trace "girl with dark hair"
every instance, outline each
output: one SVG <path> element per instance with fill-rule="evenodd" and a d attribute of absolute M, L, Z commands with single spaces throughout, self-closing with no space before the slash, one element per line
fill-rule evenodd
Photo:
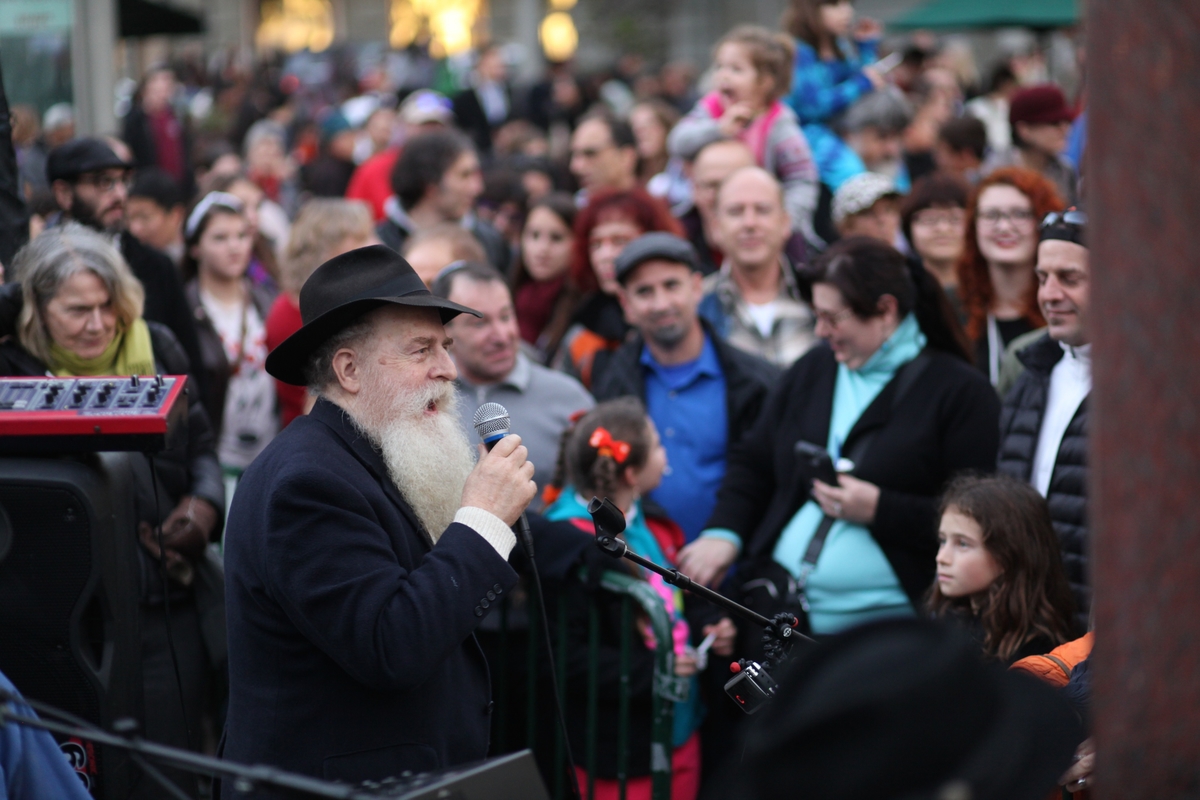
<path fill-rule="evenodd" d="M 274 294 L 255 284 L 246 274 L 251 261 L 253 236 L 240 199 L 225 192 L 209 192 L 190 212 L 185 223 L 184 272 L 192 277 L 185 286 L 185 294 L 195 318 L 200 342 L 202 363 L 192 368 L 205 374 L 205 406 L 218 432 L 218 457 L 223 466 L 244 469 L 271 440 L 279 428 L 273 379 L 264 371 L 267 352 L 266 320 L 274 300 Z"/>
<path fill-rule="evenodd" d="M 1052 211 L 1062 211 L 1064 204 L 1052 182 L 1034 171 L 1018 167 L 997 169 L 979 183 L 967 206 L 963 251 L 956 265 L 959 296 L 967 317 L 966 332 L 973 343 L 975 362 L 995 386 L 999 378 L 999 366 L 1004 350 L 1014 339 L 1046 324 L 1037 304 L 1037 283 L 1034 271 L 1038 239 L 1037 223 Z"/>
<path fill-rule="evenodd" d="M 557 192 L 548 194 L 531 205 L 522 230 L 520 248 L 509 277 L 521 338 L 544 354 L 554 352 L 566 329 L 579 298 L 568 283 L 568 276 L 574 244 L 573 227 L 578 210 L 569 194 Z"/>
<path fill-rule="evenodd" d="M 628 524 L 622 536 L 632 550 L 661 566 L 672 568 L 684 535 L 677 525 L 640 499 L 659 484 L 668 462 L 656 428 L 638 399 L 627 397 L 599 404 L 564 433 L 554 485 L 561 494 L 543 513 L 549 520 L 568 521 L 590 534 L 595 528 L 586 507 L 592 496 L 611 499 L 624 513 Z M 648 581 L 662 600 L 673 622 L 676 675 L 691 677 L 688 699 L 675 703 L 672 800 L 692 800 L 698 791 L 700 750 L 698 728 L 702 717 L 695 652 L 690 645 L 692 626 L 684 615 L 683 593 L 656 574 L 622 561 L 611 568 L 626 569 Z M 618 798 L 616 740 L 618 721 L 615 699 L 619 690 L 616 673 L 603 667 L 621 651 L 618 605 L 604 600 L 615 596 L 601 592 L 596 599 L 609 607 L 603 609 L 598 740 L 594 798 Z M 628 729 L 635 738 L 649 732 L 651 656 L 655 641 L 644 635 L 634 637 L 635 685 L 630 688 L 632 718 Z M 650 799 L 649 742 L 635 739 L 629 745 L 627 798 Z M 585 682 L 568 678 L 566 685 L 578 687 L 567 695 L 567 716 L 573 751 L 581 758 L 586 752 L 586 734 L 582 721 L 587 718 Z M 700 635 L 718 634 L 711 651 L 720 656 L 730 656 L 736 630 L 728 618 L 717 622 L 701 628 Z M 586 652 L 586 620 L 568 628 L 581 634 L 576 652 Z M 578 766 L 580 787 L 588 786 L 588 775 Z M 576 602 L 571 608 L 586 610 L 587 604 Z M 587 669 L 581 658 L 578 667 Z"/>
<path fill-rule="evenodd" d="M 791 92 L 786 101 L 796 113 L 809 143 L 822 181 L 834 192 L 846 179 L 867 170 L 860 157 L 834 133 L 830 125 L 831 119 L 849 107 L 861 97 L 886 85 L 883 75 L 872 67 L 882 30 L 878 22 L 864 17 L 854 24 L 854 11 L 849 0 L 792 0 L 782 17 L 782 27 L 796 39 L 796 50 Z"/>
<path fill-rule="evenodd" d="M 646 233 L 660 230 L 683 237 L 683 228 L 663 204 L 640 188 L 626 191 L 601 191 L 594 194 L 575 219 L 573 253 L 567 286 L 578 293 L 580 300 L 571 317 L 571 323 L 551 358 L 551 365 L 576 377 L 589 389 L 597 358 L 616 350 L 625 340 L 629 329 L 617 298 L 619 287 L 615 274 L 615 261 L 626 244 Z"/>
<path fill-rule="evenodd" d="M 954 481 L 943 494 L 938 539 L 937 578 L 927 594 L 927 608 L 935 618 L 962 618 L 979 637 L 984 654 L 1010 664 L 1027 656 L 1047 653 L 1072 638 L 1073 601 L 1063 566 L 1058 542 L 1045 500 L 1029 484 L 1007 477 L 963 477 Z"/>
<path fill-rule="evenodd" d="M 754 427 L 729 452 L 727 471 L 706 531 L 681 554 L 681 570 L 706 583 L 719 576 L 740 555 L 745 564 L 737 572 L 744 582 L 761 578 L 775 583 L 777 597 L 787 598 L 790 580 L 798 580 L 813 632 L 830 634 L 878 617 L 915 614 L 932 578 L 937 497 L 946 481 L 960 470 L 992 470 L 998 445 L 999 400 L 986 381 L 969 365 L 937 282 L 923 270 L 913 274 L 901 253 L 877 240 L 859 237 L 839 241 L 818 258 L 806 275 L 819 336 L 826 340 L 799 359 L 772 390 Z M 803 451 L 825 450 L 838 472 L 833 476 Z"/>
<path fill-rule="evenodd" d="M 279 205 L 269 199 L 260 187 L 245 174 L 240 172 L 231 174 L 216 173 L 209 176 L 202 188 L 203 196 L 213 192 L 223 192 L 233 195 L 242 201 L 245 216 L 250 224 L 250 232 L 253 242 L 251 260 L 247 273 L 255 285 L 264 287 L 271 293 L 280 291 L 281 279 L 277 255 L 277 250 L 281 250 L 290 233 L 290 226 L 287 215 Z M 195 276 L 184 272 L 184 280 Z"/>
<path fill-rule="evenodd" d="M 901 227 L 906 239 L 925 268 L 935 276 L 948 295 L 956 292 L 957 280 L 955 266 L 963 250 L 967 199 L 969 190 L 966 184 L 950 173 L 936 172 L 918 180 L 901 204 Z"/>

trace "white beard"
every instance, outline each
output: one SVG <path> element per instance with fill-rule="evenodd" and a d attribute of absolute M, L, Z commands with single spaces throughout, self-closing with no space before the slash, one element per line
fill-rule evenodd
<path fill-rule="evenodd" d="M 453 520 L 461 502 L 464 484 L 475 464 L 476 453 L 470 444 L 457 411 L 458 391 L 452 382 L 438 382 L 416 392 L 390 384 L 378 368 L 364 375 L 360 401 L 354 415 L 356 424 L 380 451 L 391 479 L 408 503 L 435 544 Z M 425 409 L 434 403 L 439 413 L 427 417 Z"/>

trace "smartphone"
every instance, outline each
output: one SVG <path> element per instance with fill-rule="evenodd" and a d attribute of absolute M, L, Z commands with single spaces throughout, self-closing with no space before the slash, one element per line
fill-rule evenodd
<path fill-rule="evenodd" d="M 903 54 L 898 51 L 892 53 L 885 57 L 868 66 L 872 67 L 881 74 L 886 74 L 899 65 L 903 60 Z"/>
<path fill-rule="evenodd" d="M 813 471 L 813 477 L 831 486 L 839 486 L 838 477 L 832 460 L 829 454 L 823 447 L 804 441 L 798 441 L 794 447 L 796 454 L 807 459 Z"/>

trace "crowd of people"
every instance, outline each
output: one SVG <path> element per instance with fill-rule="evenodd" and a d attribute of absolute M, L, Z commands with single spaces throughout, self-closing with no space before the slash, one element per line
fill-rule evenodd
<path fill-rule="evenodd" d="M 492 708 L 471 631 L 517 582 L 510 526 L 528 501 L 535 540 L 559 568 L 542 575 L 552 599 L 597 594 L 573 567 L 591 561 L 589 499 L 608 496 L 627 516 L 626 542 L 640 554 L 769 613 L 789 611 L 818 642 L 897 618 L 947 619 L 970 636 L 977 656 L 1046 677 L 1050 653 L 1085 708 L 1090 598 L 1087 557 L 1088 242 L 1080 169 L 1085 130 L 1061 89 L 1007 60 L 981 86 L 947 54 L 913 45 L 880 60 L 882 29 L 843 0 L 791 0 L 778 31 L 741 24 L 722 37 L 699 81 L 627 66 L 593 79 L 556 64 L 532 87 L 512 84 L 501 46 L 482 46 L 454 90 L 396 84 L 380 73 L 314 89 L 270 66 L 252 77 L 154 68 L 142 79 L 119 135 L 75 137 L 68 107 L 18 115 L 13 137 L 32 239 L 6 267 L 0 314 L 0 369 L 6 375 L 189 374 L 188 435 L 164 454 L 138 500 L 147 739 L 212 749 L 226 724 L 225 756 L 351 782 L 447 766 L 487 754 L 487 734 L 457 720 Z M 673 798 L 693 800 L 718 766 L 736 723 L 721 693 L 724 670 L 701 671 L 700 641 L 720 661 L 762 652 L 758 632 L 637 569 L 658 593 L 673 624 L 674 670 L 691 688 L 675 705 Z M 605 702 L 595 775 L 585 773 L 584 682 L 573 678 L 565 702 L 581 785 L 616 798 L 618 770 L 627 769 L 630 797 L 649 797 L 649 744 L 639 728 L 626 767 L 613 742 L 616 708 Z M 520 439 L 478 456 L 465 447 L 476 409 L 491 401 L 506 407 Z M 1079 734 L 1081 760 L 1061 781 L 1077 792 L 1090 780 L 1091 748 Z M 632 686 L 635 727 L 649 721 L 649 667 Z M 890 663 L 931 633 L 898 628 Z M 602 631 L 614 663 L 620 616 L 608 606 Z M 615 698 L 620 678 L 604 661 L 599 692 Z M 767 767 L 740 790 L 772 797 Z M 572 648 L 587 648 L 584 614 L 572 627 Z M 198 92 L 216 99 L 207 118 L 193 116 Z M 657 645 L 637 634 L 635 661 Z M 751 735 L 747 759 L 771 752 Z M 569 658 L 567 674 L 586 676 L 586 662 Z"/>

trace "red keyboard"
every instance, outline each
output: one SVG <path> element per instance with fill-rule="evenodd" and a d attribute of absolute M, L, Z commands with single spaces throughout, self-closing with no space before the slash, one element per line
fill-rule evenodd
<path fill-rule="evenodd" d="M 169 438 L 186 427 L 187 403 L 185 392 L 187 376 L 154 376 L 65 378 L 0 378 L 0 454 L 44 454 L 119 450 L 152 452 L 164 449 Z"/>

